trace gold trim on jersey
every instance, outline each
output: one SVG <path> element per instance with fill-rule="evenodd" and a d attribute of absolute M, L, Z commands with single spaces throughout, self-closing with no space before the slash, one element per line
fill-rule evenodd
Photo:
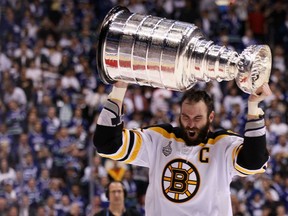
<path fill-rule="evenodd" d="M 160 127 L 154 126 L 156 127 L 150 127 L 149 130 L 152 130 L 156 132 L 161 134 L 163 136 L 168 139 L 172 138 L 176 141 L 185 143 L 185 142 L 182 138 L 176 137 L 176 135 L 172 132 L 169 133 L 169 132 L 161 127 Z M 228 130 L 226 134 L 221 134 L 213 138 L 212 137 L 208 138 L 208 139 L 207 143 L 200 143 L 199 146 L 205 146 L 207 144 L 213 145 L 217 143 L 220 140 L 225 137 L 232 135 L 238 136 L 240 135 L 232 131 Z"/>
<path fill-rule="evenodd" d="M 265 169 L 263 167 L 266 166 L 267 168 L 267 161 L 262 167 L 262 168 L 255 170 L 252 171 L 247 169 L 243 168 L 236 163 L 235 164 L 234 166 L 237 171 L 240 172 L 245 175 L 251 175 L 255 174 L 264 173 L 265 171 Z"/>
<path fill-rule="evenodd" d="M 138 131 L 134 130 L 123 129 L 122 132 L 123 137 L 123 141 L 121 146 L 117 152 L 113 154 L 107 154 L 99 153 L 100 156 L 108 158 L 115 160 L 120 160 L 126 157 L 128 157 L 122 162 L 129 163 L 135 160 L 141 148 L 143 141 L 141 134 Z M 132 148 L 131 152 L 128 152 L 129 144 L 131 138 L 129 134 L 129 132 L 132 132 L 134 136 L 134 141 L 131 148 Z"/>
<path fill-rule="evenodd" d="M 219 141 L 221 139 L 230 135 L 226 134 L 222 134 L 224 135 L 218 135 L 217 137 L 213 138 L 209 138 L 207 142 L 207 144 L 213 145 Z"/>
<path fill-rule="evenodd" d="M 129 163 L 135 160 L 141 148 L 143 142 L 141 134 L 137 131 L 133 130 L 131 131 L 135 134 L 133 148 L 131 152 L 129 157 L 125 160 L 124 161 L 125 163 Z"/>
<path fill-rule="evenodd" d="M 170 133 L 168 132 L 164 129 L 160 127 L 150 127 L 149 130 L 151 130 L 161 134 L 163 136 L 168 139 L 172 138 L 176 140 L 177 142 L 181 142 L 185 143 L 185 141 L 181 138 L 175 137 L 177 136 L 173 133 Z"/>
<path fill-rule="evenodd" d="M 227 132 L 228 132 L 235 135 L 240 136 L 240 134 L 235 132 L 231 130 L 227 130 Z"/>
<path fill-rule="evenodd" d="M 244 145 L 240 145 L 240 146 L 235 147 L 232 154 L 233 164 L 234 168 L 241 174 L 241 176 L 253 175 L 255 174 L 264 173 L 265 171 L 264 167 L 267 167 L 267 163 L 269 162 L 266 162 L 261 168 L 256 170 L 252 170 L 246 169 L 237 164 L 237 157 L 239 153 L 239 152 L 243 146 Z"/>
<path fill-rule="evenodd" d="M 118 160 L 122 158 L 127 154 L 129 141 L 129 131 L 127 129 L 123 129 L 122 131 L 123 139 L 123 143 L 119 149 L 120 151 L 115 152 L 117 153 L 111 154 L 105 154 L 99 153 L 100 156 L 108 158 L 115 160 Z"/>

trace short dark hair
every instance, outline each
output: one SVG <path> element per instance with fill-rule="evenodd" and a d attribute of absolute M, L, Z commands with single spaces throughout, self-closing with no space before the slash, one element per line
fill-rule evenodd
<path fill-rule="evenodd" d="M 105 194 L 108 200 L 109 200 L 110 196 L 109 198 L 110 186 L 112 183 L 120 183 L 122 186 L 124 194 L 124 198 L 128 197 L 127 196 L 127 191 L 125 187 L 125 186 L 122 181 L 121 181 L 114 180 L 110 181 L 106 187 L 106 189 Z"/>
<path fill-rule="evenodd" d="M 183 103 L 186 99 L 187 100 L 190 102 L 198 102 L 202 100 L 206 105 L 207 106 L 208 114 L 209 115 L 214 109 L 214 103 L 212 98 L 208 95 L 206 91 L 200 90 L 196 90 L 192 88 L 186 91 L 185 91 L 180 101 L 180 103 L 181 107 Z"/>

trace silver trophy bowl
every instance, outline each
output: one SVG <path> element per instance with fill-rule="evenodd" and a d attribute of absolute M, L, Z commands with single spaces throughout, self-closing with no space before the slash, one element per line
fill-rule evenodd
<path fill-rule="evenodd" d="M 97 52 L 97 67 L 100 79 L 106 84 L 112 84 L 119 81 L 158 88 L 163 88 L 178 91 L 184 91 L 190 89 L 199 81 L 209 82 L 211 80 L 217 80 L 218 82 L 234 80 L 242 91 L 249 94 L 255 94 L 255 92 L 260 86 L 269 81 L 272 57 L 270 48 L 266 45 L 254 45 L 248 47 L 240 54 L 224 46 L 215 45 L 213 41 L 207 40 L 201 30 L 193 24 L 147 15 L 131 13 L 126 7 L 116 6 L 107 14 L 101 25 L 99 32 L 99 38 Z"/>

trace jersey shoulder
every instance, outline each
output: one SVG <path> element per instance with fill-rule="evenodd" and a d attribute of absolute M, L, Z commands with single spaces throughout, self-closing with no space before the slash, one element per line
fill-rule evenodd
<path fill-rule="evenodd" d="M 167 123 L 165 124 L 154 125 L 148 126 L 142 129 L 146 129 L 154 131 L 159 133 L 163 136 L 169 138 L 173 137 L 177 139 L 182 139 L 183 136 L 180 128 L 178 127 L 174 127 L 170 124 Z"/>
<path fill-rule="evenodd" d="M 207 142 L 205 143 L 210 144 L 215 144 L 220 142 L 221 144 L 222 142 L 222 140 L 227 137 L 232 137 L 242 139 L 242 136 L 239 134 L 230 130 L 220 129 L 217 130 L 213 132 L 209 132 L 207 138 Z"/>
<path fill-rule="evenodd" d="M 217 138 L 219 136 L 232 136 L 243 137 L 238 133 L 231 131 L 233 130 L 228 130 L 224 129 L 220 128 L 222 129 L 218 129 L 212 132 L 209 132 L 208 137 L 209 138 Z"/>

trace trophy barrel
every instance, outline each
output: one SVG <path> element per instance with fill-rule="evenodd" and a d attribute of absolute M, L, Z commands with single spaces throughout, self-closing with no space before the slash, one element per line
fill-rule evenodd
<path fill-rule="evenodd" d="M 149 15 L 143 15 L 132 13 L 125 7 L 115 6 L 106 16 L 100 28 L 99 38 L 97 52 L 97 64 L 99 76 L 102 81 L 107 84 L 111 84 L 119 80 L 130 83 L 149 86 L 157 88 L 164 88 L 179 91 L 183 91 L 193 86 L 198 80 L 192 80 L 187 69 L 184 76 L 183 68 L 187 61 L 188 42 L 193 38 L 205 38 L 199 28 L 192 24 L 185 23 Z"/>

